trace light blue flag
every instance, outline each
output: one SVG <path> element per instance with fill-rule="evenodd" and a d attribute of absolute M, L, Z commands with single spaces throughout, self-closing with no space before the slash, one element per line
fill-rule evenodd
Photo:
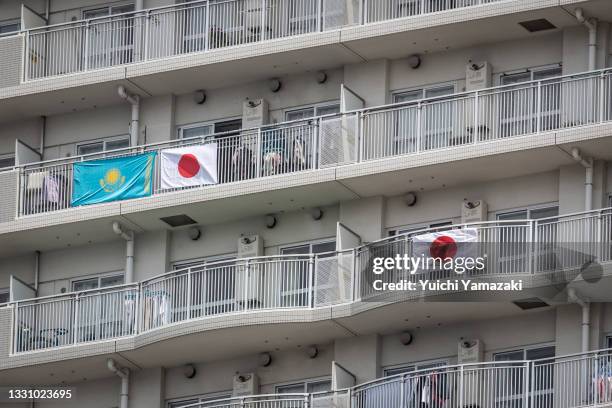
<path fill-rule="evenodd" d="M 153 187 L 152 181 L 154 164 L 156 152 L 152 152 L 133 156 L 112 158 L 75 163 L 73 167 L 73 189 L 71 205 L 78 206 L 151 196 Z"/>

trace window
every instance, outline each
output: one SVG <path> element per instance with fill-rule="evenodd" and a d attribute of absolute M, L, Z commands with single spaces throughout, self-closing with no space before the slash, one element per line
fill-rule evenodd
<path fill-rule="evenodd" d="M 132 327 L 126 315 L 133 314 L 133 300 L 127 292 L 109 292 L 102 296 L 82 296 L 81 305 L 84 312 L 79 315 L 76 329 L 78 341 L 84 342 L 110 338 L 128 334 Z M 105 288 L 124 284 L 124 274 L 114 274 L 81 279 L 72 281 L 72 290 L 76 292 Z"/>
<path fill-rule="evenodd" d="M 281 394 L 300 394 L 309 393 L 326 392 L 331 391 L 331 380 L 327 379 L 319 379 L 317 380 L 308 380 L 301 382 L 290 384 L 284 385 L 280 385 L 276 387 L 276 393 Z"/>
<path fill-rule="evenodd" d="M 10 293 L 8 288 L 2 288 L 4 289 L 0 289 L 0 304 L 6 303 L 10 301 Z"/>
<path fill-rule="evenodd" d="M 538 108 L 538 84 L 524 84 L 525 82 L 542 80 L 560 76 L 562 72 L 561 66 L 544 68 L 532 69 L 521 72 L 501 75 L 500 80 L 501 85 L 512 85 L 498 95 L 501 115 L 500 121 L 501 129 L 501 137 L 532 133 L 538 130 L 548 130 L 558 128 L 560 116 L 559 108 L 561 87 L 557 81 L 547 81 L 541 88 L 540 106 Z M 541 119 L 538 123 L 538 111 L 541 115 Z"/>
<path fill-rule="evenodd" d="M 190 268 L 192 284 L 191 295 L 192 305 L 189 318 L 194 318 L 232 312 L 236 305 L 236 284 L 235 279 L 237 274 L 236 255 L 224 255 L 200 260 L 174 264 L 174 269 L 179 274 L 188 272 L 186 268 Z M 172 299 L 183 299 L 182 293 L 171 294 Z M 187 312 L 175 307 L 174 314 Z M 183 291 L 184 287 L 177 285 L 176 290 Z"/>
<path fill-rule="evenodd" d="M 440 361 L 426 362 L 422 362 L 414 364 L 400 366 L 396 367 L 386 368 L 384 370 L 384 376 L 387 377 L 416 371 L 433 369 L 434 368 L 441 367 L 449 365 L 448 360 L 438 360 Z"/>
<path fill-rule="evenodd" d="M 543 221 L 538 230 L 538 234 L 542 234 L 548 238 L 538 243 L 537 257 L 535 266 L 537 271 L 552 270 L 557 263 L 557 255 L 552 246 L 556 241 L 557 226 L 554 222 L 556 218 L 548 218 L 558 216 L 559 209 L 557 205 L 528 208 L 496 214 L 499 221 L 506 221 L 507 228 L 501 228 L 497 229 L 498 236 L 492 242 L 499 242 L 499 264 L 500 272 L 518 272 L 527 270 L 528 255 L 530 250 L 529 242 L 533 239 L 529 235 L 529 229 L 521 226 L 523 220 L 534 219 L 548 219 Z"/>
<path fill-rule="evenodd" d="M 14 167 L 15 163 L 15 157 L 11 155 L 9 156 L 3 156 L 5 157 L 0 156 L 0 169 L 9 168 Z"/>
<path fill-rule="evenodd" d="M 283 248 L 280 251 L 282 255 L 296 255 L 294 259 L 301 260 L 286 265 L 283 271 L 280 294 L 282 307 L 296 307 L 307 306 L 309 303 L 309 288 L 311 285 L 308 265 L 304 260 L 311 254 L 323 254 L 328 252 L 332 252 L 328 256 L 332 256 L 335 254 L 336 244 L 335 240 L 329 241 L 310 243 Z M 324 254 L 318 257 L 327 257 Z"/>
<path fill-rule="evenodd" d="M 608 335 L 606 338 L 606 348 L 612 348 L 612 335 Z"/>
<path fill-rule="evenodd" d="M 530 360 L 537 360 L 534 365 L 534 370 L 536 374 L 533 379 L 535 388 L 534 394 L 535 406 L 542 407 L 552 407 L 552 389 L 554 382 L 554 366 L 555 346 L 539 346 L 530 348 L 518 349 L 494 354 L 494 361 L 499 362 L 506 362 Z M 524 384 L 524 371 L 516 367 L 522 366 L 520 362 L 515 365 L 511 364 L 505 365 L 496 369 L 496 401 L 498 406 L 520 406 Z"/>
<path fill-rule="evenodd" d="M 297 109 L 289 110 L 285 112 L 285 121 L 293 121 L 306 119 L 318 116 L 328 115 L 338 113 L 340 112 L 340 107 L 339 103 L 329 103 L 325 104 L 321 104 Z"/>
<path fill-rule="evenodd" d="M 400 227 L 396 230 L 388 230 L 388 236 L 392 236 L 406 234 L 418 231 L 425 229 L 434 228 L 438 228 L 451 225 L 454 223 L 450 220 L 446 220 L 440 221 L 434 223 L 413 225 L 405 227 Z"/>
<path fill-rule="evenodd" d="M 83 19 L 100 19 L 94 21 L 90 26 L 90 33 L 88 37 L 88 46 L 89 52 L 87 62 L 89 68 L 102 68 L 132 62 L 134 58 L 134 30 L 135 24 L 133 15 L 121 15 L 121 14 L 133 12 L 135 9 L 133 4 L 108 6 L 87 10 L 83 12 Z M 109 17 L 105 19 L 102 17 Z"/>
<path fill-rule="evenodd" d="M 17 32 L 21 29 L 20 21 L 3 21 L 5 22 L 0 22 L 0 35 Z"/>
<path fill-rule="evenodd" d="M 81 291 L 90 290 L 120 285 L 124 284 L 124 278 L 123 274 L 115 274 L 117 275 L 104 276 L 72 281 L 72 290 L 76 292 L 77 291 Z"/>
<path fill-rule="evenodd" d="M 176 400 L 168 402 L 167 408 L 178 408 L 186 406 L 193 404 L 201 404 L 209 402 L 231 398 L 232 396 L 231 392 L 223 392 L 203 395 L 181 400 Z"/>
<path fill-rule="evenodd" d="M 104 151 L 109 151 L 126 148 L 130 146 L 130 140 L 128 136 L 122 136 L 122 137 L 79 144 L 77 146 L 77 155 L 85 155 L 106 152 Z"/>
<path fill-rule="evenodd" d="M 402 154 L 414 152 L 418 149 L 425 150 L 440 148 L 455 144 L 453 137 L 453 127 L 455 110 L 451 104 L 438 99 L 434 102 L 425 104 L 421 111 L 421 128 L 419 128 L 418 111 L 416 107 L 407 107 L 394 111 L 395 137 L 394 154 Z M 393 94 L 393 103 L 413 102 L 426 98 L 438 98 L 454 94 L 456 87 L 452 84 L 447 84 L 405 91 Z M 422 139 L 418 140 L 420 134 L 424 135 Z"/>

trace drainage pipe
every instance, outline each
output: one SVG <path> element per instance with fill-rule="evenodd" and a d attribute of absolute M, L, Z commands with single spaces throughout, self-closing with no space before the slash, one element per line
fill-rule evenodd
<path fill-rule="evenodd" d="M 126 256 L 125 277 L 126 283 L 134 283 L 134 232 L 132 231 L 125 232 L 121 226 L 118 222 L 113 222 L 112 226 L 114 233 L 120 236 L 126 241 Z"/>
<path fill-rule="evenodd" d="M 587 18 L 584 16 L 584 12 L 582 8 L 575 9 L 575 16 L 578 22 L 585 26 L 588 30 L 589 35 L 588 46 L 588 70 L 591 71 L 595 70 L 597 67 L 597 31 L 598 23 L 597 19 L 593 18 Z"/>
<path fill-rule="evenodd" d="M 139 126 L 140 108 L 140 99 L 139 95 L 133 94 L 128 91 L 124 86 L 118 86 L 118 92 L 119 96 L 130 103 L 132 108 L 131 111 L 130 139 L 130 146 L 136 146 L 138 143 Z"/>
<path fill-rule="evenodd" d="M 582 321 L 581 325 L 582 333 L 582 352 L 588 352 L 590 348 L 590 303 L 586 300 L 583 299 L 578 296 L 574 288 L 570 288 L 568 291 L 568 300 L 569 302 L 578 304 L 582 309 Z"/>
<path fill-rule="evenodd" d="M 593 209 L 592 198 L 593 200 L 593 158 L 584 158 L 581 154 L 579 148 L 573 148 L 571 152 L 574 160 L 582 165 L 585 169 L 585 211 L 589 211 Z"/>
<path fill-rule="evenodd" d="M 129 382 L 130 372 L 128 368 L 123 368 L 118 366 L 113 359 L 107 359 L 107 368 L 121 378 L 120 408 L 128 408 L 129 394 Z"/>

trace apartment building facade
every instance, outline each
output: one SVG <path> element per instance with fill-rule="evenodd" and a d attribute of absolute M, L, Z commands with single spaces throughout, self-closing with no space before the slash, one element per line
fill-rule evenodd
<path fill-rule="evenodd" d="M 9 407 L 238 407 L 261 408 L 328 407 L 364 408 L 427 407 L 584 407 L 612 405 L 612 315 L 610 265 L 612 258 L 612 4 L 606 0 L 240 0 L 169 1 L 37 0 L 0 4 L 0 362 L 1 405 Z M 516 293 L 386 293 L 382 298 L 371 291 L 373 258 L 409 252 L 425 234 L 474 232 L 488 257 L 483 274 L 469 276 L 482 282 L 522 280 L 524 288 Z M 86 183 L 78 174 L 92 164 L 120 162 L 151 158 L 144 177 L 148 190 L 132 196 L 100 201 L 80 192 Z M 163 160 L 189 147 L 210 153 L 207 182 L 171 186 Z M 27 399 L 9 398 L 9 389 L 70 390 L 72 397 Z M 114 194 L 131 175 L 107 172 L 93 183 Z"/>

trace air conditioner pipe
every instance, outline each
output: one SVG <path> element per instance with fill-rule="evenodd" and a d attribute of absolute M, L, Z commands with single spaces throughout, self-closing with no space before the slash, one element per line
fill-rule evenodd
<path fill-rule="evenodd" d="M 582 165 L 585 169 L 585 211 L 589 211 L 593 209 L 592 199 L 593 197 L 593 158 L 583 158 L 578 148 L 573 148 L 571 152 L 574 160 Z"/>
<path fill-rule="evenodd" d="M 582 329 L 582 352 L 588 352 L 590 348 L 590 303 L 586 300 L 580 298 L 576 292 L 574 288 L 568 288 L 568 300 L 569 302 L 578 304 L 582 309 L 582 321 L 581 325 Z"/>
<path fill-rule="evenodd" d="M 38 296 L 39 283 L 40 275 L 40 258 L 41 252 L 37 250 L 35 252 L 35 268 L 34 273 L 35 271 L 34 280 L 34 289 L 37 296 Z"/>
<path fill-rule="evenodd" d="M 127 368 L 123 368 L 118 366 L 113 359 L 107 359 L 107 368 L 121 378 L 120 408 L 128 408 L 129 394 L 129 384 L 130 370 Z"/>
<path fill-rule="evenodd" d="M 578 22 L 585 26 L 588 30 L 589 34 L 588 47 L 588 67 L 589 71 L 595 70 L 597 67 L 597 31 L 598 23 L 597 19 L 593 18 L 587 18 L 584 16 L 584 12 L 582 8 L 577 8 L 575 11 L 575 16 Z"/>
<path fill-rule="evenodd" d="M 136 146 L 138 143 L 139 126 L 140 108 L 140 99 L 139 95 L 132 94 L 123 86 L 118 86 L 118 93 L 121 98 L 127 101 L 131 104 L 131 114 L 130 137 L 130 146 Z"/>
<path fill-rule="evenodd" d="M 117 222 L 113 222 L 112 226 L 114 233 L 120 236 L 126 241 L 126 256 L 125 277 L 126 283 L 134 283 L 134 232 L 132 231 L 125 232 L 121 227 L 121 225 Z"/>

